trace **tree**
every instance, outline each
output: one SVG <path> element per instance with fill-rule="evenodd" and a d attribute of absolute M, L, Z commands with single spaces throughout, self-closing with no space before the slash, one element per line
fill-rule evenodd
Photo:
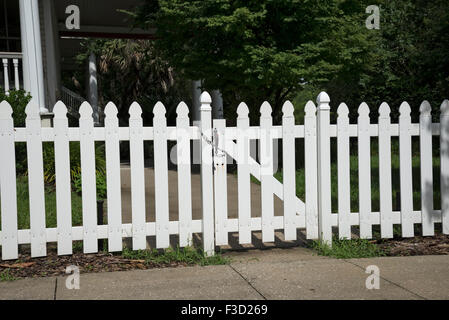
<path fill-rule="evenodd" d="M 279 121 L 282 104 L 285 100 L 293 97 L 306 86 L 324 87 L 333 79 L 348 79 L 356 84 L 364 72 L 372 69 L 375 61 L 376 33 L 368 32 L 365 26 L 365 8 L 360 1 L 350 0 L 205 0 L 198 1 L 179 0 L 147 0 L 134 12 L 135 24 L 145 28 L 156 27 L 156 47 L 174 69 L 191 79 L 203 79 L 205 90 L 220 89 L 224 97 L 225 105 L 225 114 L 234 116 L 238 101 L 246 101 L 249 105 L 252 113 L 257 115 L 259 107 L 263 100 L 268 100 L 272 104 L 275 121 Z"/>
<path fill-rule="evenodd" d="M 154 104 L 158 101 L 162 101 L 167 109 L 167 118 L 174 118 L 176 106 L 186 96 L 186 82 L 175 73 L 172 68 L 157 52 L 152 41 L 148 40 L 91 40 L 84 44 L 85 49 L 83 53 L 77 56 L 80 65 L 84 65 L 91 51 L 96 54 L 98 62 L 98 75 L 100 104 L 104 106 L 109 101 L 115 102 L 119 111 L 119 119 L 127 123 L 129 106 L 136 100 L 141 106 L 143 111 L 143 119 L 146 124 L 151 124 L 153 116 L 152 112 Z"/>

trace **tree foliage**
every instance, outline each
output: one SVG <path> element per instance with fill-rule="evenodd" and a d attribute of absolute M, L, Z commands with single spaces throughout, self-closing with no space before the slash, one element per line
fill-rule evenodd
<path fill-rule="evenodd" d="M 199 1 L 177 0 L 146 0 L 137 10 L 134 15 L 137 25 L 157 28 L 157 37 L 156 46 L 164 57 L 175 69 L 191 79 L 203 79 L 205 89 L 221 89 L 226 104 L 225 111 L 234 113 L 237 102 L 244 100 L 249 104 L 253 112 L 257 112 L 262 101 L 266 99 L 273 104 L 275 120 L 279 116 L 282 103 L 285 99 L 293 97 L 306 86 L 323 87 L 332 80 L 350 78 L 352 82 L 358 82 L 362 74 L 371 70 L 376 59 L 376 33 L 368 32 L 364 25 L 365 17 L 364 8 L 360 1 L 344 0 L 251 0 L 203 0 Z"/>
<path fill-rule="evenodd" d="M 97 67 L 99 89 L 100 105 L 105 106 L 108 101 L 112 101 L 116 104 L 119 111 L 119 119 L 126 122 L 128 118 L 128 111 L 132 102 L 137 101 L 143 109 L 143 118 L 145 123 L 150 124 L 153 118 L 152 111 L 154 104 L 158 101 L 162 101 L 167 109 L 167 118 L 175 114 L 174 110 L 178 103 L 184 99 L 187 91 L 185 81 L 176 74 L 173 69 L 154 47 L 154 43 L 149 40 L 125 40 L 121 39 L 105 40 L 98 39 L 86 42 L 84 52 L 77 57 L 80 64 L 85 64 L 91 51 L 97 55 Z"/>

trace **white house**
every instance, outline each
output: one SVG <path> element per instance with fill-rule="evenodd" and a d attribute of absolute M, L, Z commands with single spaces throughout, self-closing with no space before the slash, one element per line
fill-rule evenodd
<path fill-rule="evenodd" d="M 82 101 L 87 100 L 92 104 L 93 108 L 97 110 L 97 94 L 95 57 L 91 56 L 86 63 L 86 78 L 89 83 L 87 92 L 82 96 L 78 95 L 61 85 L 61 73 L 70 70 L 74 67 L 73 57 L 79 52 L 81 40 L 88 38 L 121 38 L 150 39 L 154 38 L 154 30 L 143 30 L 130 27 L 129 16 L 119 10 L 131 10 L 142 1 L 138 0 L 35 0 L 0 0 L 0 58 L 2 62 L 0 85 L 7 92 L 12 88 L 18 88 L 27 90 L 39 105 L 41 115 L 47 125 L 51 124 L 52 108 L 57 100 L 61 100 L 66 103 L 69 110 L 77 110 Z M 220 93 L 216 90 L 213 94 L 216 116 L 220 117 L 222 103 Z M 200 101 L 194 97 L 200 94 L 199 82 L 194 80 L 192 87 L 194 101 Z M 199 103 L 193 107 L 193 119 L 199 120 Z M 73 14 L 79 9 L 79 24 L 76 25 Z M 98 121 L 98 111 L 95 116 Z"/>

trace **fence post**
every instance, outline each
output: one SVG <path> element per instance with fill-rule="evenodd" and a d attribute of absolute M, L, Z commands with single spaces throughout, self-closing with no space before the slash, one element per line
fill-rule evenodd
<path fill-rule="evenodd" d="M 327 93 L 321 92 L 317 98 L 317 144 L 318 166 L 318 219 L 319 239 L 324 243 L 330 246 L 332 245 L 331 205 L 330 152 L 330 134 L 329 130 L 330 120 L 330 99 Z"/>
<path fill-rule="evenodd" d="M 440 176 L 441 192 L 441 206 L 442 224 L 442 228 L 443 234 L 449 234 L 449 100 L 444 100 L 441 106 L 440 123 L 440 170 L 441 178 Z"/>
<path fill-rule="evenodd" d="M 212 141 L 211 118 L 211 101 L 212 103 L 211 97 L 208 92 L 203 92 L 200 97 L 201 109 L 200 107 L 201 122 L 200 126 L 201 134 L 201 186 L 202 208 L 202 228 L 203 248 L 205 253 L 209 256 L 214 254 L 215 245 L 214 216 L 213 193 L 212 156 Z"/>

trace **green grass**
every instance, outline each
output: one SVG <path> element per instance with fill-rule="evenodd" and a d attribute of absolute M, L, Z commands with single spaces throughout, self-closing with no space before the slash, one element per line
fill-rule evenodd
<path fill-rule="evenodd" d="M 362 258 L 385 256 L 385 254 L 376 244 L 372 243 L 367 240 L 363 239 L 339 240 L 338 238 L 334 238 L 332 243 L 332 247 L 319 241 L 312 241 L 311 248 L 315 250 L 318 254 L 323 256 L 327 256 L 339 259 Z"/>
<path fill-rule="evenodd" d="M 379 159 L 377 153 L 371 156 L 371 185 L 372 207 L 372 212 L 378 212 L 380 207 L 379 176 Z M 359 190 L 358 181 L 358 157 L 354 155 L 350 157 L 350 203 L 352 212 L 358 212 L 359 208 L 358 195 Z M 420 173 L 420 167 L 419 156 L 412 157 L 413 193 L 413 200 L 414 210 L 421 210 Z M 400 188 L 399 164 L 400 164 L 399 156 L 393 154 L 391 159 L 392 167 L 392 183 L 393 209 L 397 210 L 398 195 Z M 331 187 L 332 213 L 338 213 L 338 174 L 336 161 L 331 162 Z M 434 189 L 433 187 L 434 203 L 435 209 L 439 209 L 440 205 L 439 170 L 440 162 L 439 158 L 435 157 L 433 162 Z M 296 192 L 298 197 L 303 200 L 305 199 L 305 172 L 304 168 L 298 168 L 296 172 Z M 282 182 L 282 170 L 275 174 L 275 177 Z M 251 176 L 252 181 L 257 180 Z"/>
<path fill-rule="evenodd" d="M 10 270 L 8 269 L 6 269 L 1 272 L 0 273 L 0 282 L 14 281 L 18 279 L 9 273 Z"/>
<path fill-rule="evenodd" d="M 28 177 L 24 175 L 17 177 L 17 199 L 18 221 L 18 229 L 29 229 L 30 227 L 29 200 Z M 54 187 L 45 186 L 45 198 L 46 220 L 46 228 L 54 228 L 57 226 L 56 213 L 56 191 Z M 71 197 L 72 207 L 72 226 L 82 226 L 82 200 L 80 195 L 72 191 Z"/>
<path fill-rule="evenodd" d="M 206 256 L 203 250 L 199 248 L 187 247 L 181 248 L 177 247 L 176 249 L 170 248 L 163 250 L 152 249 L 144 250 L 139 250 L 133 251 L 125 247 L 121 255 L 125 258 L 136 260 L 144 260 L 148 264 L 152 263 L 157 264 L 184 263 L 191 265 L 199 265 L 203 266 L 210 265 L 222 265 L 230 263 L 230 259 L 221 255 L 220 253 L 217 253 L 213 256 Z"/>

